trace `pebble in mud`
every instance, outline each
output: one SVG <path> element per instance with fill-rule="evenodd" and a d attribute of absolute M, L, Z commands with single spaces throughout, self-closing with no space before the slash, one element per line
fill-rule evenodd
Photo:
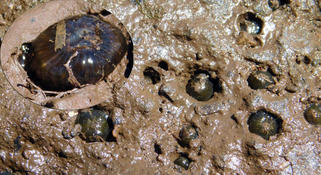
<path fill-rule="evenodd" d="M 188 170 L 190 164 L 190 160 L 185 156 L 182 155 L 174 161 L 174 165 L 175 164 L 182 167 L 186 170 Z"/>
<path fill-rule="evenodd" d="M 310 124 L 317 125 L 321 125 L 321 104 L 313 104 L 305 110 L 304 114 L 305 118 Z"/>
<path fill-rule="evenodd" d="M 257 71 L 252 73 L 251 73 L 247 80 L 248 81 L 248 85 L 253 89 L 265 89 L 270 85 L 274 84 L 275 83 L 273 79 L 272 74 L 267 71 Z"/>
<path fill-rule="evenodd" d="M 263 110 L 260 110 L 256 112 L 251 114 L 247 122 L 248 126 L 250 132 L 258 135 L 267 140 L 269 140 L 270 137 L 275 135 L 279 133 L 282 127 L 282 120 L 273 114 L 270 113 Z"/>
<path fill-rule="evenodd" d="M 112 129 L 109 125 L 108 119 L 109 117 L 109 113 L 99 110 L 95 109 L 91 109 L 89 110 L 85 110 L 79 113 L 78 115 L 75 123 L 81 125 L 81 137 L 88 142 L 93 142 L 100 141 L 100 139 L 107 140 L 107 139 L 110 134 Z"/>
<path fill-rule="evenodd" d="M 186 125 L 185 127 L 184 125 L 179 134 L 179 136 L 181 140 L 180 139 L 180 144 L 183 146 L 189 146 L 191 140 L 196 139 L 198 136 L 198 134 L 196 130 L 193 126 L 189 125 Z"/>
<path fill-rule="evenodd" d="M 214 85 L 212 81 L 210 79 L 209 75 L 208 75 L 204 73 L 198 73 L 200 74 L 193 75 L 191 79 L 188 82 L 186 86 L 186 91 L 190 96 L 199 101 L 207 101 L 212 98 L 212 97 L 214 93 Z"/>
<path fill-rule="evenodd" d="M 113 71 L 125 54 L 127 49 L 126 39 L 118 28 L 107 22 L 101 20 L 100 18 L 93 15 L 82 15 L 63 20 L 49 27 L 44 31 L 34 40 L 30 43 L 23 44 L 21 48 L 23 54 L 17 59 L 27 72 L 33 82 L 44 90 L 51 91 L 65 91 L 88 84 L 95 84 Z"/>

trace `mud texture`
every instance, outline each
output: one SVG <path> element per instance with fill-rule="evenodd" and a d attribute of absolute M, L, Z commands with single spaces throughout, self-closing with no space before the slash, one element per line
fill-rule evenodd
<path fill-rule="evenodd" d="M 224 1 L 208 0 L 174 0 L 170 1 L 160 0 L 143 1 L 129 0 L 125 1 L 107 0 L 81 0 L 89 11 L 99 12 L 104 9 L 116 16 L 120 20 L 131 36 L 133 43 L 133 68 L 124 81 L 115 85 L 109 98 L 93 108 L 108 112 L 108 122 L 111 135 L 105 139 L 87 142 L 81 135 L 81 125 L 75 124 L 79 110 L 56 110 L 37 105 L 20 95 L 9 83 L 2 69 L 0 71 L 0 173 L 15 174 L 202 174 L 321 174 L 321 126 L 308 123 L 304 116 L 305 110 L 313 104 L 321 104 L 321 2 L 317 0 L 291 0 L 287 1 L 253 0 L 228 0 Z M 15 20 L 30 9 L 49 1 L 25 0 L 10 0 L 0 2 L 0 34 L 1 40 Z M 247 122 L 251 114 L 261 110 L 271 113 L 282 120 L 282 126 L 278 133 L 266 139 L 250 131 Z M 186 84 L 196 73 L 205 73 L 210 79 L 217 80 L 213 85 L 214 93 L 208 101 L 198 101 L 186 92 Z M 274 83 L 262 89 L 252 89 L 248 83 L 249 76 L 256 71 L 270 72 Z M 192 126 L 198 135 L 188 140 L 188 145 L 182 143 L 181 129 L 186 126 Z"/>

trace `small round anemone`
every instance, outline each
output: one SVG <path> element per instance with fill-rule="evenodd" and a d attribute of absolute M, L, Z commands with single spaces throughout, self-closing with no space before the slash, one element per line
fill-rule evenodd
<path fill-rule="evenodd" d="M 305 110 L 304 114 L 305 118 L 310 124 L 317 125 L 321 125 L 321 104 L 313 104 Z"/>
<path fill-rule="evenodd" d="M 99 139 L 107 140 L 107 138 L 111 131 L 111 129 L 108 123 L 108 120 L 109 114 L 103 111 L 94 109 L 90 109 L 92 110 L 86 110 L 79 113 L 76 120 L 76 124 L 80 124 L 81 126 L 81 137 L 88 142 L 93 142 L 101 140 Z"/>
<path fill-rule="evenodd" d="M 181 145 L 184 146 L 189 146 L 190 141 L 197 138 L 198 136 L 198 134 L 196 130 L 193 126 L 189 125 L 185 126 L 184 126 L 181 130 L 179 134 L 181 140 L 180 141 Z"/>
<path fill-rule="evenodd" d="M 199 101 L 207 101 L 212 98 L 214 91 L 214 87 L 213 82 L 211 82 L 209 75 L 208 75 L 204 73 L 199 73 L 201 74 L 194 75 L 188 82 L 186 86 L 186 92 L 192 97 Z"/>
<path fill-rule="evenodd" d="M 257 71 L 253 73 L 248 77 L 248 83 L 251 88 L 256 90 L 257 89 L 265 89 L 270 85 L 274 84 L 275 83 L 273 79 L 272 74 L 266 71 Z"/>
<path fill-rule="evenodd" d="M 270 113 L 263 110 L 260 110 L 256 112 L 251 114 L 247 122 L 249 129 L 250 132 L 258 135 L 267 140 L 269 140 L 270 137 L 275 135 L 279 133 L 282 127 L 282 120 L 273 114 Z"/>
<path fill-rule="evenodd" d="M 175 164 L 182 167 L 186 170 L 188 169 L 190 164 L 190 160 L 186 157 L 181 155 L 181 156 L 174 161 L 174 165 Z"/>

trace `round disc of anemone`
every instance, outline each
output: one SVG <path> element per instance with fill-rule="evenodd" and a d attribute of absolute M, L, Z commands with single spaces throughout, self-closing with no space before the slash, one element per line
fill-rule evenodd
<path fill-rule="evenodd" d="M 198 136 L 198 134 L 195 128 L 191 125 L 185 125 L 187 126 L 183 126 L 183 127 L 180 131 L 179 135 L 180 139 L 180 144 L 183 146 L 189 146 L 191 140 L 196 139 Z"/>
<path fill-rule="evenodd" d="M 215 92 L 219 92 L 222 90 L 219 79 L 218 78 L 214 79 L 205 71 L 199 71 L 194 73 L 191 78 L 188 82 L 186 86 L 186 91 L 190 96 L 199 101 L 207 101 L 211 99 L 213 97 L 214 93 Z"/>
<path fill-rule="evenodd" d="M 305 118 L 310 124 L 317 125 L 321 125 L 321 104 L 311 104 L 310 107 L 307 108 L 304 113 Z"/>
<path fill-rule="evenodd" d="M 108 122 L 109 114 L 108 112 L 103 111 L 95 109 L 90 109 L 82 111 L 78 113 L 78 115 L 75 123 L 81 125 L 81 138 L 82 138 L 88 142 L 91 142 L 100 141 L 100 139 L 107 140 L 107 139 L 110 134 L 112 129 L 111 128 Z"/>
<path fill-rule="evenodd" d="M 248 81 L 248 85 L 253 89 L 257 90 L 258 89 L 264 89 L 268 88 L 268 86 L 273 84 L 276 82 L 274 82 L 272 74 L 267 71 L 258 71 L 251 73 L 247 80 Z"/>
<path fill-rule="evenodd" d="M 30 79 L 38 86 L 44 90 L 49 91 L 64 91 L 83 86 L 87 84 L 95 84 L 113 71 L 125 54 L 127 49 L 126 40 L 120 29 L 94 15 L 81 15 L 62 20 L 50 26 L 37 37 L 36 39 L 29 43 L 24 43 L 21 48 L 22 54 L 18 59 L 22 66 L 26 71 Z"/>
<path fill-rule="evenodd" d="M 271 137 L 281 132 L 283 120 L 273 114 L 263 110 L 260 110 L 256 112 L 251 114 L 247 122 L 248 126 L 250 132 L 260 136 L 265 139 L 267 140 Z"/>
<path fill-rule="evenodd" d="M 186 156 L 188 155 L 183 154 L 181 155 L 174 161 L 174 165 L 175 164 L 182 167 L 186 170 L 188 170 L 189 166 L 191 162 L 191 160 Z"/>

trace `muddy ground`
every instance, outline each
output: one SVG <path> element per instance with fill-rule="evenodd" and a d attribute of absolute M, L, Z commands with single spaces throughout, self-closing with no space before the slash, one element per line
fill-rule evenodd
<path fill-rule="evenodd" d="M 258 0 L 228 0 L 224 1 L 206 0 L 162 0 L 124 1 L 83 0 L 91 9 L 106 9 L 121 21 L 131 36 L 133 44 L 133 66 L 128 78 L 113 90 L 113 100 L 104 102 L 100 108 L 110 113 L 112 133 L 112 140 L 89 142 L 82 137 L 78 127 L 75 123 L 79 110 L 60 110 L 47 108 L 33 103 L 19 94 L 8 82 L 4 72 L 0 69 L 0 143 L 0 172 L 11 174 L 242 174 L 321 174 L 321 126 L 308 123 L 304 116 L 304 111 L 312 104 L 321 104 L 321 2 L 317 0 L 282 0 L 278 1 Z M 13 22 L 26 11 L 48 1 L 44 0 L 1 0 L 0 5 L 0 36 L 2 40 Z M 259 110 L 263 110 L 279 118 L 281 127 L 277 133 L 266 139 L 250 131 L 248 122 L 249 116 Z M 209 100 L 199 101 L 187 93 L 186 86 L 195 73 L 203 73 L 218 81 L 220 86 Z M 249 85 L 248 76 L 257 70 L 270 72 L 274 83 L 262 89 L 255 89 Z M 184 126 L 192 126 L 198 134 L 187 145 L 182 142 L 180 131 Z M 189 164 L 186 168 L 175 161 L 180 157 L 185 157 Z"/>

